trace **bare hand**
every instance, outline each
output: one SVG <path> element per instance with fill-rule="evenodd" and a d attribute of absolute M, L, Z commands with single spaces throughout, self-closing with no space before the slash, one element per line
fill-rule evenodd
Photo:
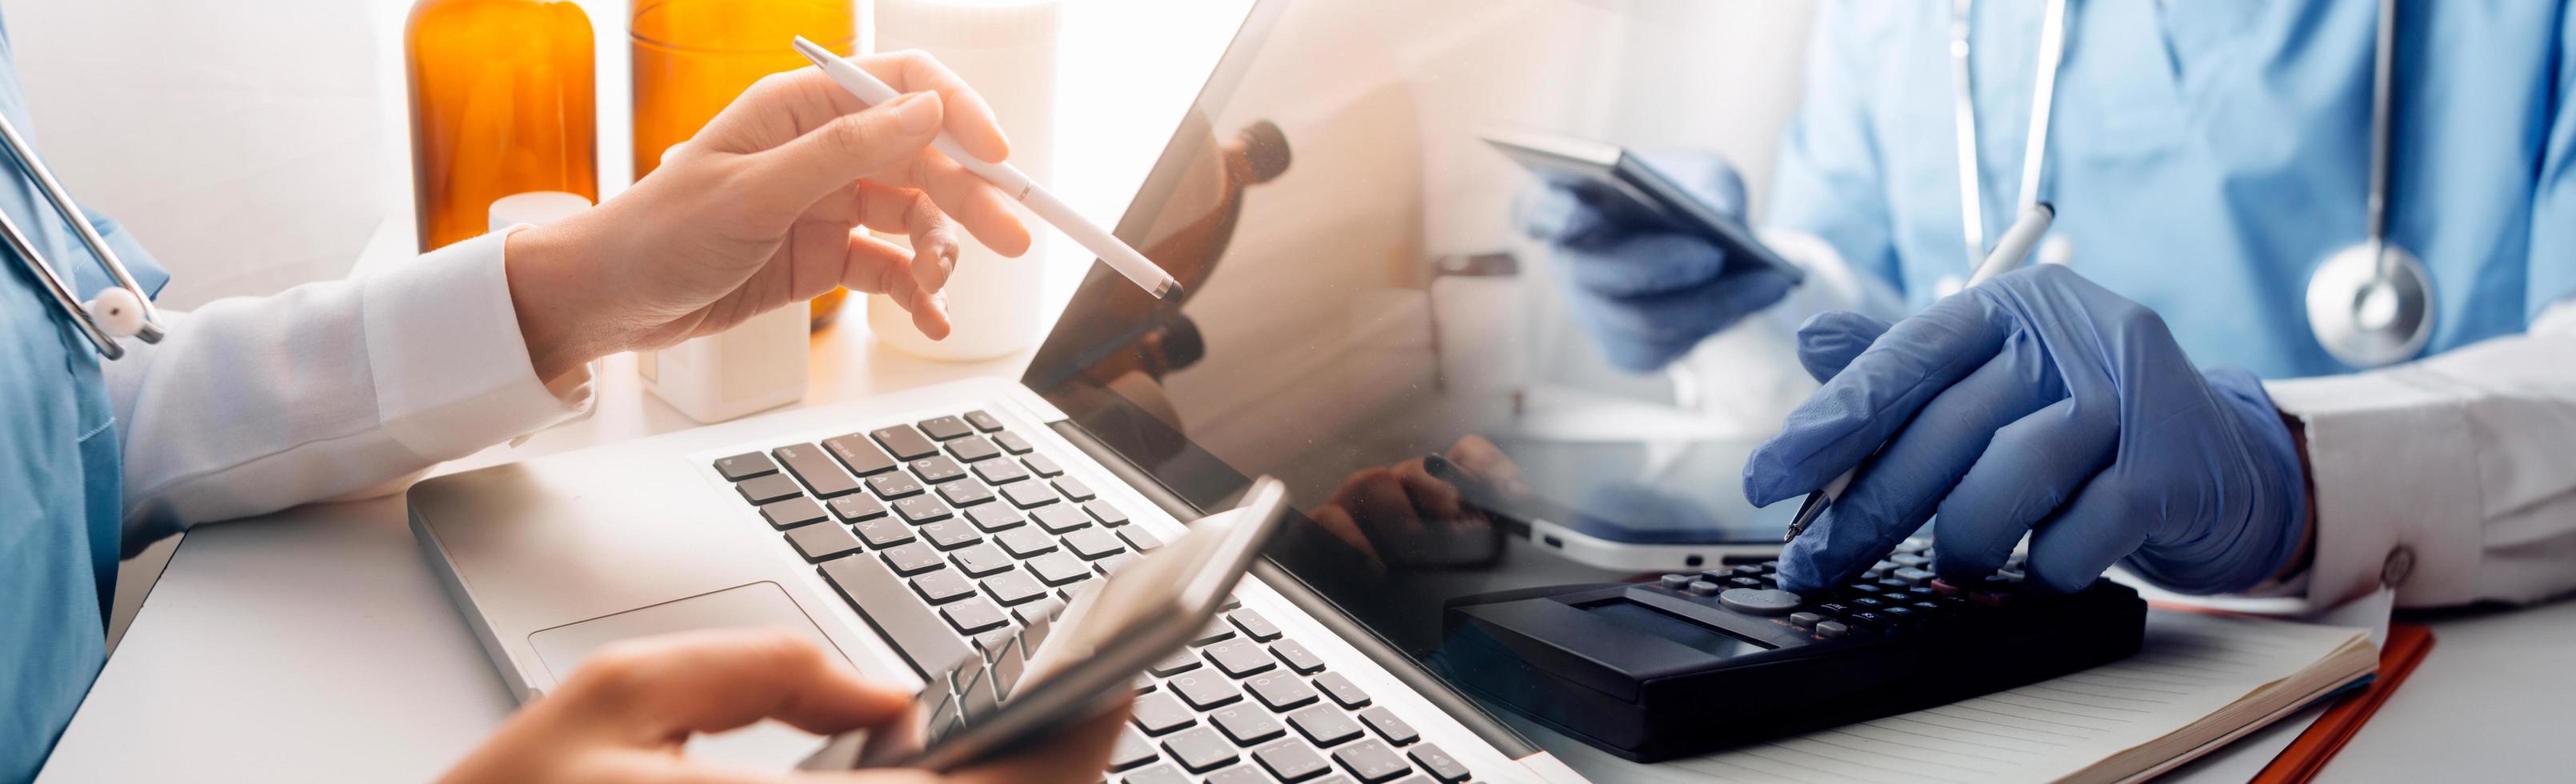
<path fill-rule="evenodd" d="M 554 692 L 522 709 L 441 780 L 447 784 L 519 782 L 698 782 L 730 784 L 757 782 L 847 782 L 851 784 L 1005 784 L 1059 782 L 1074 784 L 1099 780 L 1126 715 L 1124 709 L 1099 717 L 1008 759 L 942 776 L 914 770 L 773 773 L 693 760 L 681 753 L 681 744 L 693 734 L 725 731 L 769 718 L 821 735 L 880 725 L 907 713 L 911 695 L 863 682 L 846 664 L 797 637 L 785 633 L 724 630 L 623 642 L 600 650 Z"/>

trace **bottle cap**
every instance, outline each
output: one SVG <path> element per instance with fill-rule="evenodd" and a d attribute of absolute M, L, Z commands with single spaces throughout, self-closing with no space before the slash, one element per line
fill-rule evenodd
<path fill-rule="evenodd" d="M 487 231 L 499 231 L 519 224 L 546 225 L 578 213 L 593 206 L 587 198 L 574 193 L 551 191 L 517 193 L 497 199 L 489 205 Z"/>

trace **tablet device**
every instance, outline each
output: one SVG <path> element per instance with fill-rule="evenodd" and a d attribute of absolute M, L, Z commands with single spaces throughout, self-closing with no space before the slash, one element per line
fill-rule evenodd
<path fill-rule="evenodd" d="M 801 768 L 903 767 L 945 772 L 1013 752 L 1054 736 L 1065 725 L 1085 720 L 1133 687 L 1133 680 L 1153 663 L 1178 652 L 1215 617 L 1289 511 L 1285 486 L 1267 475 L 1253 481 L 1237 508 L 1197 520 L 1186 534 L 1074 598 L 1058 618 L 1039 618 L 988 651 L 980 651 L 930 680 L 906 717 L 890 725 L 837 737 Z"/>
<path fill-rule="evenodd" d="M 1573 189 L 1578 198 L 1618 220 L 1662 226 L 1709 240 L 1727 253 L 1730 260 L 1741 259 L 1766 266 L 1795 284 L 1804 281 L 1804 271 L 1755 239 L 1745 227 L 1681 185 L 1673 176 L 1618 145 L 1520 130 L 1490 130 L 1479 134 L 1486 142 L 1538 176 Z"/>

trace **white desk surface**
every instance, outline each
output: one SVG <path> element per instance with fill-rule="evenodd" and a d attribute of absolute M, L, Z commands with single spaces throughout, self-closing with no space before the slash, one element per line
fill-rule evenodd
<path fill-rule="evenodd" d="M 423 780 L 434 776 L 483 738 L 515 704 L 414 545 L 399 496 L 371 501 L 305 507 L 262 518 L 199 527 L 185 537 L 40 776 L 45 782 Z M 2328 780 L 2522 780 L 2576 774 L 2576 711 L 2576 677 L 2567 670 L 2568 652 L 2576 650 L 2576 601 L 2529 610 L 2449 616 L 2435 621 L 2438 643 L 2423 667 L 2325 771 Z M 1107 153 L 1059 161 L 1060 191 L 1094 217 L 1115 216 L 1225 37 L 1220 32 L 1205 50 L 1179 53 L 1203 61 L 1198 68 L 1173 68 L 1169 47 L 1145 57 L 1103 42 L 1088 60 L 1104 72 L 1064 76 L 1069 97 L 1089 85 L 1119 85 L 1118 93 L 1093 89 L 1080 106 L 1124 101 L 1136 112 L 1076 112 L 1060 116 L 1060 147 Z M 811 401 L 832 401 L 977 375 L 1016 375 L 1026 355 L 973 364 L 930 363 L 901 355 L 869 339 L 855 309 L 835 332 L 817 340 Z M 636 388 L 630 357 L 610 360 L 594 419 L 541 434 L 521 449 L 496 448 L 439 469 L 454 471 L 689 427 L 694 424 Z M 1123 4 L 1107 4 L 1095 18 L 1068 18 L 1067 63 L 1098 40 L 1076 36 L 1077 25 L 1116 30 Z M 1210 29 L 1228 30 L 1241 5 L 1213 9 L 1177 2 L 1153 4 L 1166 16 L 1183 7 Z M 2192 778 L 2260 764 L 2221 752 Z M 1052 302 L 1060 304 L 1074 279 L 1054 275 Z M 377 243 L 398 254 L 406 239 Z"/>

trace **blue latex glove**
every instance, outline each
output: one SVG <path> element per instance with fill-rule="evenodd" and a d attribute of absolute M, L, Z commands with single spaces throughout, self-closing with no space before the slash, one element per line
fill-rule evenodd
<path fill-rule="evenodd" d="M 1524 192 L 1515 204 L 1515 221 L 1526 234 L 1548 244 L 1554 256 L 1553 267 L 1564 277 L 1573 314 L 1602 347 L 1606 360 L 1623 369 L 1640 372 L 1658 369 L 1681 357 L 1705 337 L 1780 300 L 1792 286 L 1787 279 L 1754 261 L 1729 265 L 1725 253 L 1711 242 L 1657 223 L 1651 216 L 1606 212 L 1598 205 L 1611 204 L 1589 184 L 1542 183 Z M 1745 200 L 1743 183 L 1734 169 L 1713 155 L 1653 156 L 1650 161 L 1730 217 L 1740 219 Z"/>
<path fill-rule="evenodd" d="M 2033 534 L 2025 572 L 2040 585 L 2057 591 L 2078 591 L 2120 559 L 2140 575 L 2181 592 L 2243 591 L 2277 571 L 2296 551 L 2306 522 L 2305 476 L 2292 438 L 2256 377 L 2240 369 L 2195 370 L 2156 314 L 2059 266 L 2041 266 L 1998 276 L 1893 325 L 1849 313 L 1820 314 L 1801 329 L 1801 360 L 1825 385 L 1790 415 L 1782 432 L 1753 453 L 1744 469 L 1747 500 L 1765 505 L 1811 492 L 1886 444 L 1836 504 L 1784 551 L 1779 568 L 1785 588 L 1796 592 L 1845 583 L 1882 557 L 1938 511 L 1935 571 L 1950 581 L 1981 578 L 1999 569 L 2025 531 Z"/>

